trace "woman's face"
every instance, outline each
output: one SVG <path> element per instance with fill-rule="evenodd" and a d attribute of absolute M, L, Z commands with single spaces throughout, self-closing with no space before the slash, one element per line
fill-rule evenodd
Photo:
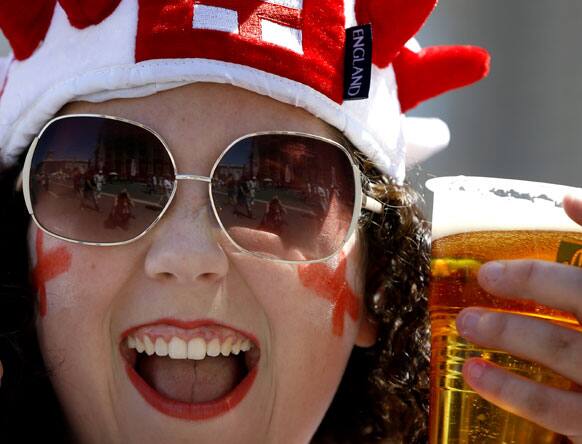
<path fill-rule="evenodd" d="M 323 264 L 300 266 L 270 262 L 237 251 L 221 232 L 209 206 L 208 186 L 204 182 L 180 181 L 174 201 L 162 220 L 144 237 L 126 246 L 96 247 L 70 244 L 42 234 L 32 223 L 28 239 L 40 297 L 46 298 L 46 313 L 37 320 L 41 348 L 54 385 L 76 438 L 84 442 L 170 442 L 305 443 L 311 438 L 331 401 L 354 344 L 364 345 L 374 339 L 363 315 L 360 244 L 356 233 L 336 258 Z M 307 112 L 234 87 L 214 84 L 195 84 L 143 98 L 112 101 L 100 104 L 74 103 L 64 108 L 64 113 L 97 113 L 123 117 L 143 123 L 159 132 L 167 140 L 181 174 L 208 175 L 215 160 L 228 144 L 244 134 L 268 130 L 300 131 L 337 139 L 336 132 Z M 132 348 L 134 339 L 147 342 L 156 351 L 151 357 Z M 242 348 L 252 348 L 235 356 L 238 340 Z M 159 356 L 169 351 L 177 359 Z"/>

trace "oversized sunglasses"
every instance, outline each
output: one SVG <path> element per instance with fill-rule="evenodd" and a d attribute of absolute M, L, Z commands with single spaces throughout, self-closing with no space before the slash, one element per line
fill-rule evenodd
<path fill-rule="evenodd" d="M 209 176 L 179 174 L 172 154 L 165 140 L 153 130 L 139 123 L 116 117 L 86 114 L 59 116 L 47 123 L 33 142 L 27 155 L 23 172 L 23 191 L 28 210 L 37 226 L 45 232 L 60 239 L 81 244 L 104 246 L 123 245 L 139 239 L 154 227 L 168 209 L 176 193 L 178 180 L 191 180 L 207 182 L 211 207 L 220 226 L 228 239 L 241 251 L 275 261 L 308 263 L 326 260 L 336 254 L 351 236 L 356 227 L 361 208 L 376 212 L 383 211 L 380 203 L 362 193 L 360 172 L 348 151 L 337 142 L 318 136 L 294 132 L 271 131 L 246 135 L 232 142 L 215 161 Z"/>

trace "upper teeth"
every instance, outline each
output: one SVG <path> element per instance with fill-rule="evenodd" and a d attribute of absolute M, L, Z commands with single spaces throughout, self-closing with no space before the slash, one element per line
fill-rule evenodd
<path fill-rule="evenodd" d="M 206 356 L 215 357 L 219 355 L 228 356 L 231 354 L 238 355 L 240 351 L 248 351 L 252 346 L 251 342 L 247 339 L 236 339 L 229 337 L 221 343 L 218 337 L 208 341 L 200 337 L 194 338 L 187 342 L 179 337 L 172 337 L 168 343 L 161 337 L 156 338 L 154 342 L 148 335 L 144 335 L 142 339 L 131 335 L 127 337 L 127 344 L 130 349 L 135 349 L 140 353 L 146 353 L 149 355 L 168 356 L 173 359 L 184 359 L 203 360 Z"/>

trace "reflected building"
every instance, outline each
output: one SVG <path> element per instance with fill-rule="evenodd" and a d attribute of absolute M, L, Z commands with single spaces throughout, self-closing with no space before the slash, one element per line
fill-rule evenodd
<path fill-rule="evenodd" d="M 122 139 L 117 134 L 114 141 L 99 140 L 93 156 L 91 160 L 91 168 L 95 170 L 103 170 L 104 174 L 115 174 L 119 180 L 123 181 L 130 180 L 136 182 L 147 182 L 151 176 L 162 177 L 173 176 L 174 172 L 174 168 L 165 151 L 150 143 L 140 143 L 140 140 L 134 136 Z M 123 145 L 123 149 L 119 149 L 119 144 Z"/>
<path fill-rule="evenodd" d="M 245 174 L 245 170 L 244 165 L 236 164 L 224 164 L 220 163 L 215 172 L 215 177 L 225 182 L 230 175 L 235 180 L 240 180 Z"/>
<path fill-rule="evenodd" d="M 85 171 L 90 167 L 90 162 L 82 160 L 72 159 L 52 159 L 48 158 L 39 164 L 34 172 L 36 174 L 45 174 L 51 176 L 55 174 L 63 174 L 69 176 L 75 171 Z"/>
<path fill-rule="evenodd" d="M 287 143 L 283 148 L 280 147 L 281 137 L 275 136 L 271 138 L 267 137 L 256 140 L 253 147 L 252 158 L 249 163 L 254 166 L 254 175 L 260 183 L 271 182 L 276 187 L 283 187 L 300 190 L 304 188 L 307 183 L 330 185 L 334 183 L 331 165 L 321 156 L 316 156 L 313 152 L 313 148 L 309 148 L 299 140 Z M 274 144 L 277 148 L 273 149 Z"/>

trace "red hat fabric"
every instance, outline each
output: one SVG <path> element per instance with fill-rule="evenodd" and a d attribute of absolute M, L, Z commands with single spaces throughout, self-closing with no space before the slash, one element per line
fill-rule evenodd
<path fill-rule="evenodd" d="M 436 0 L 136 0 L 10 0 L 0 5 L 0 26 L 13 47 L 13 57 L 0 71 L 4 85 L 0 99 L 0 154 L 3 162 L 9 164 L 23 151 L 43 125 L 65 104 L 74 100 L 103 101 L 115 98 L 139 97 L 194 82 L 228 83 L 303 108 L 342 131 L 353 143 L 383 170 L 401 182 L 404 178 L 406 155 L 403 127 L 408 127 L 407 133 L 414 133 L 412 121 L 404 125 L 402 112 L 435 95 L 477 81 L 487 73 L 489 60 L 486 51 L 471 47 L 429 48 L 417 53 L 404 46 L 420 28 L 436 4 Z M 346 29 L 371 24 L 373 52 L 369 95 L 359 100 L 345 100 L 345 75 Z M 434 127 L 423 122 L 420 126 L 426 130 Z"/>

